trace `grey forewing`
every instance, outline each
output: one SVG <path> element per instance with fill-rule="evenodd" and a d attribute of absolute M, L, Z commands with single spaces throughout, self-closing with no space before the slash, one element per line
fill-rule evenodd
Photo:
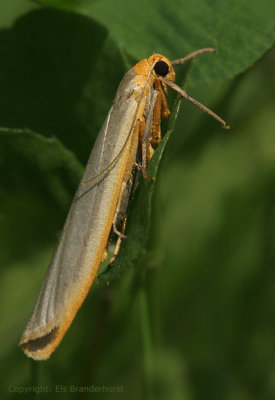
<path fill-rule="evenodd" d="M 120 159 L 114 167 L 95 181 L 79 186 L 70 209 L 58 246 L 48 270 L 31 317 L 26 330 L 31 330 L 38 326 L 43 327 L 57 317 L 62 318 L 64 304 L 68 300 L 67 295 L 72 296 L 82 289 L 78 287 L 79 279 L 89 273 L 84 266 L 85 252 L 89 251 L 89 261 L 93 262 L 92 246 L 96 247 L 104 226 L 101 220 L 102 214 L 110 209 L 110 204 L 113 188 L 117 183 L 117 172 L 120 167 Z M 126 74 L 120 84 L 112 107 L 100 131 L 93 148 L 81 181 L 85 181 L 95 176 L 105 169 L 120 151 L 128 136 L 131 126 L 131 117 L 136 106 L 136 101 L 131 84 L 135 74 L 131 69 Z M 73 288 L 68 294 L 68 287 Z"/>

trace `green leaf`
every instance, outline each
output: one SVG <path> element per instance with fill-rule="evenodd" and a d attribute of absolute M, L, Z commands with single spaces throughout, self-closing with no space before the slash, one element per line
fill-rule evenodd
<path fill-rule="evenodd" d="M 53 0 L 44 0 L 38 2 L 49 6 L 64 7 L 77 10 L 100 22 L 117 40 L 130 53 L 137 59 L 146 58 L 154 52 L 163 54 L 171 59 L 179 58 L 195 50 L 205 47 L 215 47 L 219 54 L 215 57 L 208 56 L 194 68 L 191 81 L 193 85 L 199 82 L 209 82 L 229 79 L 242 72 L 250 66 L 257 60 L 275 43 L 275 30 L 273 14 L 270 10 L 274 9 L 274 2 L 270 0 L 252 0 L 248 3 L 244 0 L 223 0 L 208 2 L 204 0 L 183 1 L 179 0 L 153 0 L 149 2 L 145 0 L 136 1 L 120 0 L 82 1 L 84 2 Z"/>
<path fill-rule="evenodd" d="M 73 154 L 68 151 L 56 138 L 47 138 L 28 130 L 17 130 L 0 128 L 0 170 L 2 171 L 0 188 L 1 214 L 1 226 L 0 230 L 1 242 L 6 244 L 0 256 L 3 264 L 7 264 L 8 260 L 19 259 L 23 256 L 25 257 L 30 253 L 38 251 L 54 240 L 53 232 L 62 227 L 65 211 L 69 208 L 76 184 L 81 177 L 82 167 Z"/>
<path fill-rule="evenodd" d="M 27 14 L 17 20 L 12 29 L 0 31 L 0 120 L 2 126 L 20 129 L 26 127 L 49 137 L 55 135 L 84 163 L 88 158 L 92 144 L 111 105 L 118 83 L 126 70 L 120 50 L 108 34 L 106 29 L 89 18 L 79 15 L 54 9 L 41 9 Z"/>
<path fill-rule="evenodd" d="M 215 47 L 219 52 L 217 56 L 208 55 L 199 61 L 192 74 L 192 83 L 209 82 L 232 78 L 246 69 L 262 56 L 265 51 L 273 45 L 275 38 L 274 13 L 270 11 L 275 8 L 273 0 L 253 0 L 249 2 L 245 0 L 223 0 L 208 2 L 204 0 L 183 1 L 179 0 L 154 0 L 150 1 L 144 0 L 137 1 L 119 0 L 107 0 L 94 3 L 88 9 L 83 11 L 103 24 L 126 49 L 138 59 L 147 57 L 154 52 L 161 53 L 171 59 L 180 58 L 192 51 L 205 47 Z"/>
<path fill-rule="evenodd" d="M 13 2 L 7 1 L 1 1 L 0 4 L 0 27 L 6 27 L 11 25 L 14 21 L 14 20 L 18 18 L 25 13 L 26 13 L 32 9 L 33 9 L 38 6 L 28 1 L 16 0 L 11 1 Z"/>
<path fill-rule="evenodd" d="M 50 7 L 56 7 L 61 9 L 70 10 L 76 10 L 85 7 L 98 0 L 30 0 L 34 3 L 38 3 L 38 4 Z"/>

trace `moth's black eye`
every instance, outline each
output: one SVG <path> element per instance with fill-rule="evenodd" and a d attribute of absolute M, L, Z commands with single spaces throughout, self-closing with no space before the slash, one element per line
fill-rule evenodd
<path fill-rule="evenodd" d="M 169 71 L 169 68 L 166 62 L 162 61 L 158 61 L 155 65 L 154 67 L 154 71 L 155 71 L 157 75 L 159 75 L 163 77 L 165 77 Z"/>

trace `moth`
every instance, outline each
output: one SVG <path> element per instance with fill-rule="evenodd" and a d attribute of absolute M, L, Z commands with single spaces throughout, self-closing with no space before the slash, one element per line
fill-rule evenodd
<path fill-rule="evenodd" d="M 143 59 L 125 74 L 118 88 L 111 108 L 95 142 L 81 181 L 76 193 L 67 217 L 60 240 L 47 272 L 31 316 L 19 344 L 27 356 L 37 360 L 46 360 L 58 346 L 84 300 L 96 276 L 99 266 L 106 256 L 106 250 L 111 232 L 118 236 L 113 258 L 117 255 L 121 241 L 124 237 L 127 213 L 127 207 L 133 185 L 133 175 L 136 170 L 140 170 L 145 180 L 152 180 L 147 174 L 146 168 L 152 157 L 155 149 L 161 141 L 161 120 L 169 117 L 170 113 L 167 98 L 167 85 L 171 88 L 209 114 L 227 128 L 225 121 L 199 102 L 187 95 L 185 91 L 173 83 L 175 77 L 174 66 L 185 62 L 202 53 L 215 52 L 215 49 L 207 48 L 196 51 L 181 59 L 170 61 L 161 54 L 154 54 L 147 59 Z"/>

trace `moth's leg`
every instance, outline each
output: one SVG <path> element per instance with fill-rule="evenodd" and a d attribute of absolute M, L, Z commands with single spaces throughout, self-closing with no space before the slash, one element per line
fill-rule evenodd
<path fill-rule="evenodd" d="M 144 177 L 147 181 L 151 181 L 155 179 L 153 179 L 147 175 L 146 169 L 147 165 L 150 160 L 152 156 L 154 151 L 151 145 L 152 135 L 152 129 L 154 117 L 154 110 L 157 100 L 160 91 L 155 90 L 152 97 L 146 120 L 145 125 L 142 126 L 142 120 L 140 125 L 141 145 L 141 153 L 142 158 L 141 167 L 142 173 Z"/>
<path fill-rule="evenodd" d="M 138 121 L 139 123 L 139 136 L 140 146 L 141 150 L 143 147 L 144 137 L 144 133 L 146 125 L 147 124 L 149 123 L 147 118 L 146 123 L 144 119 Z M 147 164 L 148 164 L 152 157 L 154 153 L 154 149 L 151 144 L 151 138 L 149 138 L 146 142 L 145 151 L 146 149 L 146 154 L 145 156 Z M 142 164 L 140 162 L 138 165 L 138 166 L 140 169 Z"/>
<path fill-rule="evenodd" d="M 170 115 L 170 110 L 168 105 L 167 96 L 167 87 L 158 79 L 157 78 L 154 82 L 154 88 L 160 92 L 161 112 L 161 119 L 167 119 Z"/>
<path fill-rule="evenodd" d="M 118 237 L 115 248 L 114 252 L 110 261 L 110 264 L 113 264 L 119 252 L 122 241 L 122 239 L 126 239 L 128 237 L 124 234 L 126 226 L 127 214 L 126 215 L 130 194 L 130 192 L 126 182 L 122 182 L 122 185 L 118 202 L 116 209 L 115 216 L 113 222 L 113 231 Z M 120 228 L 120 232 L 116 226 L 121 225 L 121 229 Z M 122 224 L 121 224 L 121 220 L 122 220 Z"/>
<path fill-rule="evenodd" d="M 126 228 L 127 216 L 128 205 L 130 200 L 133 196 L 137 186 L 138 180 L 140 173 L 139 165 L 135 165 L 131 173 L 131 175 L 127 182 L 123 182 L 123 186 L 122 186 L 117 206 L 114 220 L 113 225 L 113 232 L 117 233 L 118 237 L 113 255 L 111 259 L 111 264 L 114 262 L 116 257 L 119 252 L 122 241 L 122 239 L 128 237 L 124 233 Z M 120 226 L 120 232 L 118 232 L 117 226 Z"/>
<path fill-rule="evenodd" d="M 163 119 L 167 119 L 170 115 L 171 114 L 170 111 L 168 104 L 167 97 L 167 87 L 162 84 L 164 83 L 160 82 L 159 82 L 162 87 L 161 94 L 161 118 Z"/>
<path fill-rule="evenodd" d="M 114 252 L 110 261 L 110 264 L 113 264 L 119 252 L 122 241 L 122 239 L 128 237 L 124 235 L 125 230 L 126 226 L 127 219 L 127 215 L 125 215 L 122 226 L 121 230 L 120 235 L 117 240 Z"/>
<path fill-rule="evenodd" d="M 119 239 L 124 239 L 128 238 L 124 235 L 124 228 L 123 232 L 120 232 L 117 228 L 118 223 L 122 222 L 119 220 L 121 219 L 119 215 L 121 213 L 122 205 L 123 201 L 125 200 L 124 197 L 127 196 L 127 202 L 128 204 L 129 194 L 127 191 L 127 184 L 126 182 L 122 182 L 122 185 L 118 202 L 116 209 L 115 216 L 113 222 L 113 231 L 117 236 L 118 234 Z M 125 192 L 126 190 L 126 194 Z"/>
<path fill-rule="evenodd" d="M 138 171 L 136 167 L 134 167 L 131 172 L 131 174 L 127 181 L 123 181 L 121 186 L 120 193 L 117 205 L 113 222 L 113 232 L 121 239 L 125 239 L 128 237 L 124 234 L 126 222 L 124 222 L 128 207 L 129 201 L 133 194 L 137 186 Z M 123 227 L 120 231 L 118 227 Z"/>
<path fill-rule="evenodd" d="M 170 111 L 167 100 L 167 93 L 166 88 L 162 83 L 160 80 L 156 79 L 154 83 L 154 88 L 159 91 L 159 94 L 157 98 L 154 110 L 154 114 L 152 130 L 152 136 L 151 143 L 154 149 L 155 148 L 156 148 L 161 141 L 161 120 L 163 119 L 167 119 L 170 115 Z"/>
<path fill-rule="evenodd" d="M 157 98 L 155 105 L 153 114 L 152 131 L 151 146 L 155 149 L 160 142 L 161 140 L 161 126 L 160 128 L 161 118 L 162 100 L 161 91 L 160 91 Z"/>

